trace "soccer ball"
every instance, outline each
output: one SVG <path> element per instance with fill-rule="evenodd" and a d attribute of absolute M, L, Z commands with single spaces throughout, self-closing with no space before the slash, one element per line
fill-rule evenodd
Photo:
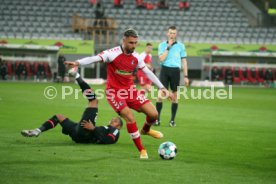
<path fill-rule="evenodd" d="M 168 141 L 163 143 L 159 146 L 158 152 L 161 158 L 166 160 L 170 160 L 174 159 L 175 155 L 176 157 L 177 152 L 177 148 L 175 144 L 171 142 Z"/>

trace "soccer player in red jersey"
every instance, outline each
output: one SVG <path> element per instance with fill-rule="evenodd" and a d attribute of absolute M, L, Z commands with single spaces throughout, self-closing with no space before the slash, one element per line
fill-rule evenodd
<path fill-rule="evenodd" d="M 145 74 L 141 69 L 138 69 L 137 73 L 137 77 L 142 90 L 140 91 L 143 93 L 149 92 L 151 88 L 152 81 L 149 79 L 148 78 Z M 153 71 L 152 62 L 152 57 L 151 53 L 152 49 L 152 44 L 147 42 L 145 51 L 140 54 L 140 56 L 144 61 L 147 67 L 152 71 Z"/>
<path fill-rule="evenodd" d="M 135 88 L 132 78 L 132 74 L 136 67 L 140 68 L 146 75 L 161 91 L 165 95 L 170 99 L 173 99 L 172 95 L 162 84 L 159 80 L 145 64 L 144 62 L 134 50 L 138 42 L 138 33 L 133 29 L 129 29 L 124 32 L 122 43 L 122 45 L 106 50 L 94 56 L 85 58 L 75 61 L 66 61 L 65 63 L 72 67 L 76 67 L 80 65 L 85 65 L 98 62 L 103 62 L 107 63 L 107 83 L 105 91 L 108 102 L 111 106 L 120 116 L 126 120 L 127 131 L 128 131 L 140 153 L 140 159 L 148 159 L 148 154 L 141 141 L 140 134 L 147 135 L 157 138 L 161 138 L 164 136 L 161 132 L 150 129 L 158 117 L 158 113 L 153 104 L 142 94 Z M 146 120 L 143 127 L 139 133 L 134 116 L 131 108 L 146 115 Z"/>

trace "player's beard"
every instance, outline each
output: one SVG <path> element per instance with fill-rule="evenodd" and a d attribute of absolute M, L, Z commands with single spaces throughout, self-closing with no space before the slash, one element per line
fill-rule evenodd
<path fill-rule="evenodd" d="M 130 54 L 134 52 L 135 48 L 131 49 L 129 48 L 125 48 L 125 49 L 128 55 L 129 54 Z"/>

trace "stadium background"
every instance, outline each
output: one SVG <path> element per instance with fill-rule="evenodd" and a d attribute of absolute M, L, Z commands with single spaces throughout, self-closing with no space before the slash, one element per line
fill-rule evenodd
<path fill-rule="evenodd" d="M 102 0 L 110 29 L 94 26 L 95 19 L 94 10 L 89 1 L 65 0 L 0 0 L 1 13 L 0 24 L 0 56 L 8 66 L 7 81 L 0 81 L 0 164 L 0 183 L 131 183 L 172 183 L 176 182 L 191 183 L 274 183 L 276 179 L 275 147 L 276 143 L 275 108 L 276 99 L 275 90 L 267 87 L 275 87 L 276 38 L 275 1 L 223 0 L 190 0 L 190 6 L 188 10 L 178 8 L 179 0 L 168 1 L 168 9 L 158 9 L 154 0 L 145 1 L 154 5 L 155 9 L 137 8 L 134 1 L 126 0 L 121 8 L 115 7 L 112 0 Z M 166 135 L 165 140 L 156 141 L 146 137 L 142 137 L 148 150 L 150 158 L 149 162 L 140 162 L 125 129 L 123 129 L 120 141 L 115 146 L 96 146 L 76 145 L 66 137 L 60 134 L 60 126 L 36 139 L 24 139 L 19 133 L 21 129 L 34 128 L 55 113 L 62 113 L 78 120 L 83 107 L 86 103 L 84 98 L 76 100 L 74 94 L 63 100 L 60 96 L 62 85 L 68 85 L 78 89 L 74 83 L 58 83 L 55 77 L 58 70 L 57 59 L 63 53 L 67 60 L 73 60 L 94 54 L 118 44 L 123 30 L 129 27 L 137 29 L 140 35 L 140 41 L 137 51 L 142 52 L 147 41 L 153 43 L 154 64 L 158 74 L 157 51 L 158 43 L 166 39 L 166 28 L 171 25 L 176 25 L 178 29 L 178 40 L 185 42 L 188 54 L 189 75 L 192 81 L 210 79 L 212 68 L 217 67 L 221 69 L 220 81 L 225 82 L 225 69 L 230 68 L 233 72 L 231 76 L 235 77 L 235 68 L 245 68 L 248 75 L 253 67 L 255 74 L 243 81 L 234 79 L 233 100 L 181 100 L 175 129 L 171 129 L 165 124 L 158 128 Z M 160 143 L 167 140 L 175 142 L 179 149 L 179 154 L 173 162 L 163 162 L 156 153 Z M 86 78 L 105 78 L 104 65 L 99 64 L 81 71 Z M 37 82 L 35 68 L 32 72 L 30 66 L 42 63 L 49 66 L 46 83 Z M 103 99 L 100 104 L 99 123 L 104 125 L 115 114 Z M 22 61 L 27 66 L 28 74 L 27 80 L 18 80 L 15 67 Z M 49 85 L 54 86 L 59 94 L 55 100 L 49 100 L 44 97 L 43 90 Z M 162 118 L 166 121 L 170 115 L 169 103 L 165 102 L 164 114 Z M 140 128 L 145 117 L 135 113 Z M 272 79 L 266 80 L 266 69 L 272 69 Z M 269 2 L 270 10 L 266 10 L 266 2 Z M 100 90 L 105 86 L 99 85 Z M 192 87 L 188 90 L 198 89 Z"/>
<path fill-rule="evenodd" d="M 224 58 L 220 61 L 216 61 L 222 73 L 220 79 L 225 78 L 225 68 L 229 67 L 233 69 L 236 65 L 243 64 L 247 70 L 258 68 L 253 73 L 258 77 L 261 72 L 265 76 L 264 68 L 273 68 L 273 76 L 275 80 L 275 64 L 270 60 L 276 56 L 268 53 L 276 52 L 275 44 L 276 44 L 275 14 L 271 11 L 275 9 L 275 1 L 249 1 L 233 0 L 207 1 L 197 0 L 189 1 L 189 9 L 179 9 L 179 1 L 168 1 L 168 9 L 159 9 L 156 1 L 144 1 L 155 6 L 153 9 L 137 8 L 134 1 L 125 1 L 122 8 L 115 7 L 113 2 L 108 0 L 102 0 L 105 14 L 105 20 L 95 19 L 95 10 L 94 1 L 15 1 L 1 0 L 0 47 L 2 58 L 8 62 L 8 78 L 14 78 L 19 61 L 28 61 L 26 65 L 35 65 L 33 70 L 37 70 L 36 59 L 42 62 L 50 63 L 51 72 L 46 76 L 54 77 L 53 73 L 57 73 L 56 57 L 60 54 L 65 54 L 66 59 L 73 60 L 90 55 L 119 44 L 122 32 L 129 27 L 133 27 L 138 30 L 140 37 L 140 45 L 137 49 L 138 53 L 142 51 L 145 43 L 149 41 L 154 43 L 154 64 L 158 74 L 159 65 L 157 61 L 157 47 L 159 42 L 166 39 L 165 33 L 168 26 L 172 24 L 178 27 L 178 40 L 186 44 L 189 62 L 189 73 L 191 79 L 211 79 L 211 69 L 217 64 L 206 62 L 213 51 L 233 51 L 232 55 L 238 55 L 237 52 L 250 52 L 254 55 L 265 52 L 269 58 L 249 58 L 245 61 L 240 62 L 238 57 L 235 61 Z M 57 52 L 50 59 L 43 47 L 33 52 L 15 52 L 14 47 L 9 50 L 9 44 L 19 44 L 17 50 L 22 50 L 23 45 L 57 46 Z M 97 66 L 92 71 L 88 70 L 87 77 L 92 78 L 105 78 L 104 66 Z M 34 78 L 36 71 L 30 71 L 27 66 L 28 78 Z M 250 84 L 262 83 L 262 80 L 249 80 Z M 269 65 L 259 66 L 260 63 Z M 107 24 L 103 27 L 104 20 Z M 25 58 L 30 55 L 31 59 Z"/>

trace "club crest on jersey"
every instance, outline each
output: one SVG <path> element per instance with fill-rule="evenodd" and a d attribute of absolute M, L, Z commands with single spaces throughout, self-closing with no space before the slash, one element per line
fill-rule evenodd
<path fill-rule="evenodd" d="M 134 60 L 132 60 L 131 63 L 131 65 L 134 65 Z"/>

